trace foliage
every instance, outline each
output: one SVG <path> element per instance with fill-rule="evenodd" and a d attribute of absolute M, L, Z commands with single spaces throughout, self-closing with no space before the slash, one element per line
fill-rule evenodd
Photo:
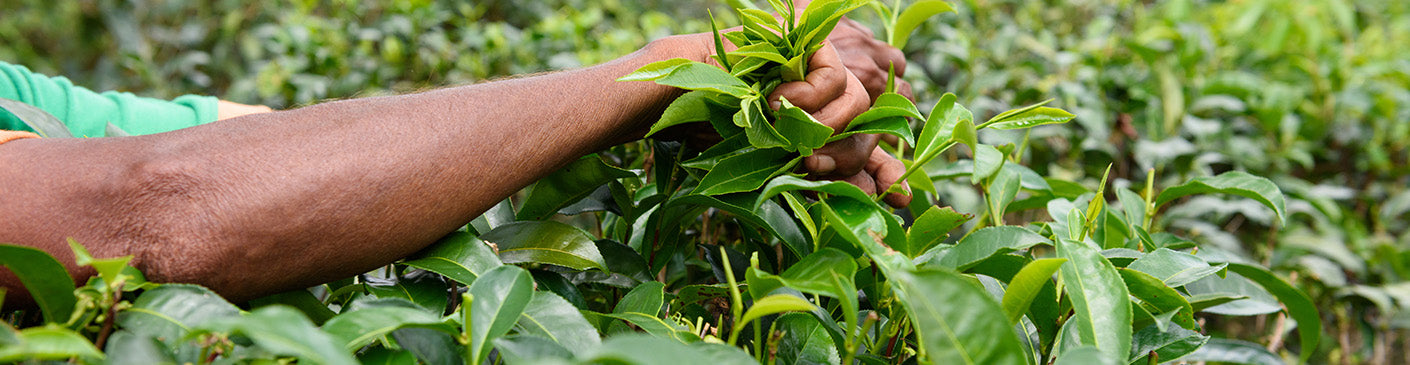
<path fill-rule="evenodd" d="M 38 313 L 10 313 L 0 332 L 0 362 L 18 359 L 200 363 L 299 358 L 319 362 L 661 363 L 665 362 L 902 363 L 1101 363 L 1212 361 L 1261 364 L 1296 361 L 1395 362 L 1406 320 L 1407 167 L 1410 65 L 1398 51 L 1410 45 L 1410 6 L 1395 1 L 1087 2 L 921 2 L 905 7 L 869 1 L 850 14 L 907 51 L 919 105 L 896 95 L 883 96 L 852 127 L 869 133 L 892 132 L 906 142 L 886 147 L 907 162 L 907 183 L 918 195 L 911 209 L 892 211 L 849 184 L 806 181 L 792 174 L 791 163 L 820 144 L 810 117 L 785 107 L 776 113 L 759 102 L 777 82 L 796 77 L 811 43 L 764 34 L 817 26 L 715 7 L 712 21 L 698 8 L 612 2 L 456 3 L 433 2 L 301 2 L 276 12 L 257 2 L 154 2 L 142 13 L 101 1 L 27 6 L 0 28 L 6 39 L 92 39 L 91 43 L 53 42 L 7 44 L 0 56 L 103 88 L 124 87 L 163 97 L 193 90 L 217 90 L 236 100 L 284 106 L 383 90 L 395 91 L 594 63 L 630 51 L 649 38 L 745 22 L 743 30 L 722 35 L 741 47 L 711 66 L 669 62 L 627 77 L 695 88 L 668 110 L 660 125 L 705 121 L 730 139 L 702 152 L 665 140 L 614 147 L 537 183 L 421 253 L 376 272 L 236 306 L 197 286 L 147 283 L 120 258 L 89 262 L 103 274 L 76 289 L 29 284 L 36 297 L 53 299 Z M 42 270 L 40 260 L 14 260 L 11 271 Z M 51 60 L 48 54 L 91 55 L 122 54 Z M 851 7 L 849 1 L 816 1 L 822 6 Z"/>

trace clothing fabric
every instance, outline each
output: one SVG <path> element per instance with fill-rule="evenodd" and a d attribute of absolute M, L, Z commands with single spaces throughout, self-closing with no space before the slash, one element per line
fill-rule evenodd
<path fill-rule="evenodd" d="M 65 77 L 51 77 L 33 72 L 23 66 L 0 62 L 0 97 L 35 106 L 53 115 L 67 126 L 74 137 L 106 137 L 106 127 L 109 122 L 131 135 L 153 134 L 213 122 L 217 117 L 217 98 L 208 96 L 186 95 L 169 101 L 137 96 L 131 93 L 113 91 L 98 93 L 75 85 Z M 8 111 L 0 110 L 0 130 L 23 131 L 34 131 Z"/>

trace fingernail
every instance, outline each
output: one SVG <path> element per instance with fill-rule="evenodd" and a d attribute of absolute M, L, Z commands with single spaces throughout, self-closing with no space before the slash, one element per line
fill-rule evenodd
<path fill-rule="evenodd" d="M 815 155 L 810 157 L 809 168 L 814 174 L 821 175 L 827 174 L 833 172 L 836 167 L 835 161 L 832 157 L 824 155 Z"/>
<path fill-rule="evenodd" d="M 781 109 L 782 106 L 780 101 L 776 100 L 772 101 L 770 101 L 769 104 L 772 109 L 776 111 Z"/>

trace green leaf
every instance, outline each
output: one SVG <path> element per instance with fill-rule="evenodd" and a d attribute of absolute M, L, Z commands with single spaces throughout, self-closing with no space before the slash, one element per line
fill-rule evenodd
<path fill-rule="evenodd" d="M 990 257 L 1026 249 L 1039 244 L 1052 244 L 1049 240 L 1025 228 L 1016 226 L 999 226 L 983 228 L 972 233 L 963 239 L 940 258 L 939 264 L 962 272 L 976 264 Z"/>
<path fill-rule="evenodd" d="M 1020 174 L 1017 170 L 1010 168 L 1001 168 L 988 185 L 986 191 L 986 199 L 989 205 L 989 213 L 991 217 L 995 217 L 997 222 L 1001 222 L 1006 210 L 1008 206 L 1016 197 L 1021 185 L 1021 178 Z M 1005 163 L 1003 166 L 1015 165 Z"/>
<path fill-rule="evenodd" d="M 37 134 L 45 138 L 74 138 L 66 125 L 56 117 L 37 107 L 17 101 L 5 98 L 0 98 L 0 108 L 15 116 Z"/>
<path fill-rule="evenodd" d="M 902 11 L 895 21 L 892 31 L 891 39 L 889 43 L 894 47 L 898 49 L 904 49 L 908 41 L 911 32 L 927 19 L 938 14 L 946 12 L 953 12 L 954 10 L 948 3 L 938 0 L 923 0 L 913 3 Z"/>
<path fill-rule="evenodd" d="M 924 349 L 927 358 L 919 359 L 920 363 L 943 364 L 1027 364 L 1020 341 L 990 294 L 962 275 L 947 271 L 922 270 L 915 272 L 898 271 L 891 273 L 892 283 L 917 332 L 919 346 Z"/>
<path fill-rule="evenodd" d="M 1178 288 L 1224 270 L 1227 264 L 1212 265 L 1199 257 L 1189 254 L 1164 248 L 1159 248 L 1137 259 L 1127 266 L 1128 269 L 1140 271 L 1160 279 L 1169 287 Z"/>
<path fill-rule="evenodd" d="M 166 364 L 178 364 L 168 349 L 158 340 L 149 336 L 136 335 L 129 331 L 118 330 L 108 338 L 104 351 L 108 357 L 104 364 L 113 365 L 137 365 Z"/>
<path fill-rule="evenodd" d="M 533 287 L 533 280 L 528 272 L 519 267 L 506 265 L 491 270 L 480 277 L 468 289 L 473 301 L 468 305 L 470 312 L 470 323 L 466 325 L 470 334 L 470 353 L 475 357 L 469 361 L 477 365 L 485 360 L 490 351 L 489 341 L 504 335 L 514 326 L 534 296 Z"/>
<path fill-rule="evenodd" d="M 652 127 L 645 137 L 650 137 L 661 131 L 678 125 L 699 122 L 706 122 L 712 119 L 714 111 L 712 107 L 722 102 L 726 102 L 732 108 L 739 102 L 728 97 L 724 97 L 725 101 L 719 101 L 722 95 L 709 91 L 699 90 L 688 92 L 674 100 L 666 109 L 659 120 Z"/>
<path fill-rule="evenodd" d="M 1033 261 L 1026 265 L 1011 279 L 1002 299 L 1002 304 L 1010 323 L 1017 324 L 1029 307 L 1041 288 L 1047 283 L 1052 282 L 1052 277 L 1067 260 L 1060 258 L 1047 258 Z"/>
<path fill-rule="evenodd" d="M 308 289 L 298 289 L 251 300 L 248 304 L 251 309 L 273 305 L 285 305 L 295 308 L 308 317 L 317 325 L 321 326 L 337 314 L 329 309 L 328 305 L 315 296 Z"/>
<path fill-rule="evenodd" d="M 977 137 L 977 130 L 971 119 L 962 119 L 955 125 L 951 139 L 952 140 L 960 143 L 964 143 L 972 149 L 976 149 L 979 145 Z"/>
<path fill-rule="evenodd" d="M 1252 265 L 1230 262 L 1227 269 L 1257 283 L 1266 289 L 1281 301 L 1292 318 L 1297 321 L 1300 340 L 1301 356 L 1302 361 L 1306 362 L 1315 350 L 1320 339 L 1322 323 L 1317 307 L 1305 293 L 1274 275 L 1266 269 Z"/>
<path fill-rule="evenodd" d="M 971 120 L 969 126 L 973 126 L 972 121 L 973 117 L 971 112 L 963 106 L 956 103 L 957 97 L 952 93 L 946 93 L 940 99 L 930 113 L 915 146 L 916 164 L 924 165 L 940 153 L 939 148 L 952 138 L 956 129 L 962 120 Z"/>
<path fill-rule="evenodd" d="M 817 308 L 816 306 L 804 299 L 796 296 L 784 294 L 777 294 L 764 297 L 755 301 L 750 307 L 742 316 L 737 328 L 741 330 L 748 324 L 754 320 L 767 315 L 789 312 L 808 312 Z"/>
<path fill-rule="evenodd" d="M 98 272 L 100 277 L 107 283 L 111 285 L 117 281 L 124 268 L 128 267 L 128 263 L 132 260 L 133 255 L 115 258 L 99 259 L 94 258 L 84 247 L 72 238 L 68 238 L 67 242 L 76 257 L 76 263 L 80 266 L 91 266 Z"/>
<path fill-rule="evenodd" d="M 74 294 L 75 286 L 65 267 L 47 253 L 39 249 L 23 246 L 0 244 L 0 264 L 9 269 L 29 292 L 39 307 L 47 323 L 62 323 L 68 320 L 74 309 L 76 300 Z"/>
<path fill-rule="evenodd" d="M 550 339 L 536 336 L 514 335 L 495 339 L 493 343 L 504 364 L 539 364 L 566 363 L 573 358 L 573 354 L 558 343 Z"/>
<path fill-rule="evenodd" d="M 620 78 L 616 81 L 653 81 L 668 75 L 684 65 L 693 62 L 683 58 L 675 58 L 666 60 L 654 62 L 642 67 L 630 74 Z"/>
<path fill-rule="evenodd" d="M 790 144 L 787 149 L 797 151 L 804 156 L 812 155 L 812 150 L 823 147 L 834 132 L 832 128 L 822 124 L 806 112 L 790 103 L 786 98 L 781 98 L 781 107 L 776 114 L 777 118 L 775 125 L 780 132 Z"/>
<path fill-rule="evenodd" d="M 923 117 L 912 102 L 902 95 L 892 92 L 887 92 L 878 96 L 872 107 L 856 117 L 849 123 L 844 133 L 830 138 L 836 140 L 858 133 L 885 133 L 895 135 L 913 146 L 916 142 L 906 118 L 922 119 Z"/>
<path fill-rule="evenodd" d="M 759 363 L 741 349 L 713 344 L 694 344 L 690 345 L 664 338 L 640 334 L 630 334 L 610 337 L 590 355 L 578 358 L 581 363 L 594 364 L 614 364 L 633 365 L 642 364 L 705 365 L 754 365 Z"/>
<path fill-rule="evenodd" d="M 587 196 L 604 184 L 617 179 L 635 177 L 634 173 L 608 165 L 598 155 L 589 155 L 576 160 L 563 168 L 536 182 L 528 188 L 528 192 L 517 214 L 517 220 L 542 220 L 551 216 L 562 208 L 573 204 Z"/>
<path fill-rule="evenodd" d="M 399 346 L 415 355 L 415 360 L 422 363 L 437 365 L 456 365 L 468 363 L 462 356 L 464 348 L 455 337 L 439 331 L 421 328 L 404 328 L 391 333 Z"/>
<path fill-rule="evenodd" d="M 1193 317 L 1193 309 L 1190 303 L 1177 291 L 1167 286 L 1159 279 L 1139 271 L 1118 267 L 1117 271 L 1126 284 L 1129 294 L 1154 308 L 1153 313 L 1159 313 L 1176 312 L 1170 320 L 1182 327 L 1188 329 L 1198 329 Z"/>
<path fill-rule="evenodd" d="M 201 348 L 183 342 L 191 329 L 212 321 L 239 317 L 240 310 L 217 294 L 203 287 L 184 284 L 166 284 L 144 292 L 133 302 L 131 307 L 118 313 L 117 318 L 118 326 L 139 336 L 146 336 L 158 339 L 176 352 L 176 359 L 181 362 L 199 362 Z"/>
<path fill-rule="evenodd" d="M 337 315 L 324 324 L 322 330 L 333 336 L 347 350 L 353 352 L 398 329 L 406 327 L 418 327 L 434 329 L 451 334 L 458 334 L 458 330 L 441 322 L 441 316 L 411 302 L 398 299 L 372 299 L 355 302 L 352 310 Z"/>
<path fill-rule="evenodd" d="M 949 236 L 950 231 L 962 225 L 970 219 L 972 215 L 962 214 L 947 206 L 948 207 L 932 207 L 928 209 L 908 228 L 907 235 L 908 247 L 893 247 L 893 248 L 914 258 L 936 246 L 944 242 Z"/>
<path fill-rule="evenodd" d="M 78 358 L 88 361 L 102 360 L 105 355 L 83 336 L 71 330 L 51 324 L 47 326 L 29 328 L 19 331 L 15 337 L 18 343 L 4 346 L 0 346 L 0 363 L 16 363 L 26 360 L 67 360 L 73 358 Z M 0 331 L 14 331 L 5 325 Z"/>
<path fill-rule="evenodd" d="M 1163 190 L 1156 198 L 1155 205 L 1157 209 L 1173 200 L 1186 196 L 1198 194 L 1220 193 L 1237 195 L 1253 199 L 1274 210 L 1280 222 L 1285 221 L 1285 199 L 1280 189 L 1271 180 L 1239 171 L 1231 171 L 1212 177 L 1204 177 L 1196 178 L 1184 184 Z"/>
<path fill-rule="evenodd" d="M 840 19 L 847 13 L 867 4 L 870 0 L 820 0 L 811 2 L 801 15 L 801 20 L 794 32 L 803 35 L 796 40 L 795 45 L 802 49 L 809 49 L 823 41 L 832 31 Z"/>
<path fill-rule="evenodd" d="M 996 122 L 990 125 L 989 128 L 1005 130 L 1029 128 L 1042 125 L 1055 124 L 1061 124 L 1072 120 L 1075 116 L 1061 109 L 1046 107 L 1040 107 L 1030 110 L 1009 116 L 1000 122 Z"/>
<path fill-rule="evenodd" d="M 523 263 L 527 262 L 558 265 L 578 270 L 597 269 L 606 271 L 606 264 L 591 237 L 585 232 L 573 226 L 553 221 L 522 221 L 503 225 L 481 235 L 480 239 L 497 247 L 500 259 L 505 263 Z"/>
<path fill-rule="evenodd" d="M 1057 247 L 1058 257 L 1069 260 L 1062 265 L 1061 276 L 1075 314 L 1069 321 L 1074 321 L 1081 344 L 1095 346 L 1104 353 L 1115 358 L 1124 358 L 1129 354 L 1131 343 L 1131 333 L 1132 311 L 1126 286 L 1112 264 L 1094 248 L 1083 242 L 1069 240 L 1060 237 Z"/>
<path fill-rule="evenodd" d="M 1270 352 L 1261 345 L 1233 339 L 1211 338 L 1197 350 L 1182 359 L 1187 362 L 1213 362 L 1258 365 L 1282 365 L 1287 364 L 1282 357 Z"/>
<path fill-rule="evenodd" d="M 1129 357 L 1131 363 L 1136 363 L 1144 359 L 1148 359 L 1153 351 L 1156 360 L 1162 362 L 1169 362 L 1180 358 L 1195 351 L 1205 344 L 1211 338 L 1194 331 L 1180 327 L 1172 327 L 1164 331 L 1152 324 L 1133 334 L 1133 343 L 1132 352 Z"/>
<path fill-rule="evenodd" d="M 1044 105 L 1052 101 L 1052 99 L 1044 101 L 1021 108 L 1009 110 L 994 116 L 979 127 L 981 129 L 1001 123 L 1002 123 L 1040 108 Z"/>
<path fill-rule="evenodd" d="M 599 314 L 597 315 L 626 321 L 648 333 L 658 337 L 669 338 L 681 343 L 691 343 L 700 341 L 700 338 L 683 325 L 670 321 L 664 320 L 659 317 L 649 314 L 633 312 L 625 312 L 627 313 Z M 608 341 L 623 336 L 623 334 L 609 336 Z"/>
<path fill-rule="evenodd" d="M 703 177 L 695 193 L 701 195 L 715 195 L 756 190 L 762 186 L 771 178 L 790 170 L 798 160 L 785 150 L 772 148 L 750 151 L 723 159 L 717 166 Z"/>
<path fill-rule="evenodd" d="M 870 196 L 854 185 L 841 181 L 812 181 L 789 175 L 784 175 L 772 179 L 763 188 L 761 193 L 755 203 L 756 209 L 774 197 L 785 192 L 801 190 L 813 191 L 839 197 L 847 197 L 862 202 L 874 202 Z"/>
<path fill-rule="evenodd" d="M 722 69 L 703 63 L 681 59 L 673 59 L 649 64 L 628 75 L 618 79 L 618 81 L 654 81 L 658 84 L 689 90 L 706 90 L 741 98 L 755 93 L 746 83 Z"/>
<path fill-rule="evenodd" d="M 562 298 L 552 293 L 536 292 L 515 326 L 519 334 L 541 337 L 555 342 L 575 355 L 584 355 L 600 345 L 601 340 L 596 329 L 585 319 L 581 312 Z"/>
<path fill-rule="evenodd" d="M 745 58 L 750 57 L 759 58 L 768 61 L 774 62 L 781 64 L 787 63 L 787 59 L 779 53 L 779 51 L 773 44 L 767 43 L 756 43 L 743 46 L 727 54 L 731 57 Z"/>
<path fill-rule="evenodd" d="M 827 331 L 817 318 L 804 313 L 791 313 L 780 316 L 774 323 L 778 332 L 783 333 L 778 344 L 777 358 L 781 364 L 833 364 L 841 362 L 838 349 L 833 343 Z"/>
<path fill-rule="evenodd" d="M 664 303 L 664 284 L 657 281 L 649 281 L 633 289 L 629 292 L 619 301 L 614 309 L 613 313 L 623 313 L 634 312 L 655 315 L 659 313 Z"/>
<path fill-rule="evenodd" d="M 365 285 L 366 290 L 379 298 L 397 298 L 407 300 L 429 310 L 439 313 L 444 312 L 449 303 L 449 299 L 447 295 L 448 285 L 438 277 L 433 275 L 404 276 L 395 281 L 379 281 L 371 282 Z"/>
<path fill-rule="evenodd" d="M 453 232 L 443 237 L 434 244 L 413 255 L 402 264 L 436 273 L 466 285 L 473 283 L 476 277 L 496 267 L 504 265 L 498 256 L 483 241 L 466 232 Z"/>
<path fill-rule="evenodd" d="M 584 309 L 588 308 L 586 300 L 577 286 L 571 281 L 567 279 L 564 275 L 554 271 L 539 269 L 532 269 L 530 272 L 535 281 L 536 287 L 541 291 L 546 291 L 556 294 L 577 308 Z M 599 251 L 604 247 L 599 240 Z M 592 272 L 592 273 L 601 275 L 601 272 Z M 609 259 L 609 269 L 612 262 Z M 609 257 L 610 255 L 603 255 Z"/>
<path fill-rule="evenodd" d="M 1057 365 L 1119 365 L 1123 363 L 1111 357 L 1092 346 L 1081 346 L 1075 348 L 1067 349 L 1061 352 L 1054 364 Z"/>
<path fill-rule="evenodd" d="M 255 310 L 241 317 L 216 319 L 194 328 L 188 339 L 197 334 L 211 333 L 240 334 L 250 339 L 259 347 L 274 354 L 297 357 L 303 360 L 323 364 L 357 364 L 357 361 L 345 347 L 328 334 L 321 331 L 299 312 L 289 307 L 279 306 L 271 306 Z"/>

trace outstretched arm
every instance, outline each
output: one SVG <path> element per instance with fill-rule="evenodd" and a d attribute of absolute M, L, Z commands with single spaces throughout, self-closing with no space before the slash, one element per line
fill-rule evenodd
<path fill-rule="evenodd" d="M 72 236 L 100 257 L 136 254 L 135 265 L 155 281 L 201 283 L 237 301 L 362 273 L 417 251 L 460 226 L 515 191 L 585 154 L 640 137 L 680 91 L 650 83 L 613 81 L 647 63 L 677 57 L 705 61 L 711 46 L 708 35 L 668 37 L 618 60 L 585 69 L 408 95 L 350 100 L 240 118 L 162 134 L 104 139 L 37 139 L 13 141 L 0 147 L 0 241 L 36 246 L 54 255 L 81 279 L 93 274 L 75 267 L 63 239 Z M 833 104 L 853 106 L 834 118 L 844 123 L 866 108 L 866 92 L 844 67 L 814 70 L 813 74 L 839 71 L 846 75 L 817 75 L 821 88 L 848 90 L 805 109 L 825 110 Z M 23 297 L 17 281 L 9 272 L 0 272 L 0 284 Z M 809 99 L 803 95 L 784 94 L 791 100 Z M 819 55 L 838 57 L 829 47 Z"/>

